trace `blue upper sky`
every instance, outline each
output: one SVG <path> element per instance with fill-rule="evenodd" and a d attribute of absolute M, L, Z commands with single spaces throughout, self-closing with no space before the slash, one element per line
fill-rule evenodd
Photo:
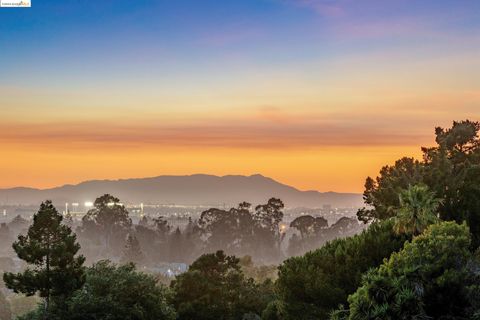
<path fill-rule="evenodd" d="M 480 21 L 480 1 L 396 0 L 389 1 L 305 0 L 258 0 L 216 1 L 206 0 L 112 1 L 70 1 L 32 0 L 32 9 L 1 8 L 0 13 L 0 38 L 2 82 L 20 77 L 28 82 L 27 72 L 35 80 L 45 72 L 59 76 L 60 83 L 64 78 L 61 74 L 70 72 L 80 76 L 104 70 L 105 75 L 130 74 L 145 75 L 153 66 L 168 72 L 182 73 L 197 68 L 226 65 L 230 68 L 238 66 L 278 66 L 298 65 L 307 60 L 378 49 L 400 47 L 407 42 L 409 46 L 417 44 L 421 46 L 428 39 L 431 46 L 436 33 L 447 33 L 454 37 L 478 36 Z"/>

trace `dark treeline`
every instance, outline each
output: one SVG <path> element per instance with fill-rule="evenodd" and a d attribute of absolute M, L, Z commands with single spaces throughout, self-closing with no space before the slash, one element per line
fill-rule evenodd
<path fill-rule="evenodd" d="M 358 211 L 358 218 L 369 226 L 359 234 L 355 220 L 345 218 L 330 226 L 322 217 L 300 216 L 289 224 L 295 232 L 288 238 L 281 224 L 283 216 L 283 203 L 274 197 L 265 204 L 254 207 L 245 202 L 232 209 L 211 209 L 203 212 L 198 221 L 191 221 L 185 230 L 171 229 L 163 218 L 144 219 L 136 226 L 132 225 L 128 213 L 115 197 L 109 195 L 101 196 L 76 230 L 78 237 L 49 201 L 43 203 L 28 228 L 13 244 L 13 251 L 28 265 L 20 272 L 6 272 L 3 277 L 6 287 L 19 293 L 42 297 L 42 304 L 21 319 L 207 319 L 243 320 L 252 319 L 284 320 L 303 319 L 355 320 L 360 319 L 480 319 L 480 257 L 478 248 L 480 236 L 480 123 L 468 121 L 456 122 L 448 129 L 436 128 L 436 147 L 423 149 L 425 158 L 421 161 L 405 158 L 383 168 L 376 179 L 367 178 L 364 196 L 367 207 Z M 191 263 L 188 270 L 180 274 L 166 287 L 158 276 L 137 268 L 148 265 L 147 260 L 162 259 L 166 254 L 169 259 Z M 278 265 L 278 277 L 267 276 L 271 269 L 254 265 L 252 261 L 271 262 L 282 259 L 288 252 L 305 254 L 289 258 Z M 107 255 L 116 261 L 101 260 L 87 267 L 83 254 L 92 255 L 97 251 L 94 259 Z M 15 223 L 23 227 L 26 222 L 16 218 Z M 80 250 L 80 244 L 87 243 L 87 249 Z M 6 304 L 1 294 L 0 305 Z"/>

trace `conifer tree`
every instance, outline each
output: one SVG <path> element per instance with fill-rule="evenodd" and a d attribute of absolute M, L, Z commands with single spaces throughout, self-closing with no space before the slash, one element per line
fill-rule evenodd
<path fill-rule="evenodd" d="M 3 278 L 7 287 L 17 293 L 21 293 L 31 296 L 36 294 L 45 299 L 45 313 L 44 318 L 48 320 L 48 313 L 51 298 L 57 297 L 60 305 L 76 290 L 82 286 L 85 280 L 83 263 L 86 259 L 82 256 L 76 256 L 81 246 L 76 241 L 76 236 L 68 226 L 62 224 L 62 215 L 56 210 L 51 201 L 42 202 L 39 211 L 33 216 L 33 223 L 29 228 L 26 235 L 20 235 L 17 241 L 13 243 L 13 247 L 19 258 L 27 262 L 30 266 L 22 273 L 5 273 Z"/>

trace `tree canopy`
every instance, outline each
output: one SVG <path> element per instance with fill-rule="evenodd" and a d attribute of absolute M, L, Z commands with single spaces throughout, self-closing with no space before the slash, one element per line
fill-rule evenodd
<path fill-rule="evenodd" d="M 474 292 L 479 289 L 480 279 L 474 270 L 480 265 L 473 258 L 469 250 L 470 242 L 470 236 L 468 228 L 465 224 L 459 225 L 454 222 L 444 222 L 431 226 L 422 234 L 406 244 L 400 252 L 395 253 L 378 268 L 369 272 L 363 277 L 361 286 L 348 298 L 349 310 L 339 310 L 333 314 L 333 319 L 365 320 L 370 319 L 476 319 L 479 315 L 478 302 Z"/>
<path fill-rule="evenodd" d="M 172 301 L 177 310 L 179 320 L 241 320 L 247 313 L 260 315 L 268 302 L 268 298 L 272 293 L 254 282 L 254 280 L 245 278 L 239 264 L 239 259 L 234 256 L 227 256 L 221 250 L 213 254 L 205 254 L 192 263 L 187 272 L 180 275 L 172 282 L 171 287 L 174 293 Z"/>
<path fill-rule="evenodd" d="M 399 235 L 393 232 L 393 221 L 389 220 L 384 222 L 374 224 L 360 234 L 348 238 L 338 239 L 328 243 L 319 249 L 307 253 L 303 256 L 290 258 L 279 266 L 279 277 L 277 281 L 277 289 L 285 313 L 289 315 L 289 319 L 325 319 L 329 313 L 341 303 L 346 303 L 348 295 L 354 292 L 360 283 L 362 274 L 371 268 L 377 266 L 392 253 L 401 249 L 407 237 L 406 235 Z"/>
<path fill-rule="evenodd" d="M 412 185 L 425 184 L 441 201 L 438 208 L 439 218 L 446 221 L 453 220 L 460 223 L 466 220 L 472 233 L 472 246 L 477 248 L 480 243 L 480 139 L 479 135 L 480 123 L 466 120 L 458 122 L 454 121 L 452 127 L 447 129 L 438 127 L 435 130 L 436 147 L 422 148 L 423 154 L 423 160 L 419 161 L 409 158 L 403 158 L 399 160 L 392 166 L 386 166 L 381 169 L 379 176 L 375 179 L 368 177 L 365 184 L 364 199 L 367 206 L 358 212 L 358 218 L 365 222 L 376 220 L 383 220 L 396 216 L 396 211 L 400 206 L 400 200 L 398 194 Z"/>

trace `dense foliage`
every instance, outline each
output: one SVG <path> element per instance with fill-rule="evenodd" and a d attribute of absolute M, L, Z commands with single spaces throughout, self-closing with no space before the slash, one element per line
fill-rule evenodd
<path fill-rule="evenodd" d="M 380 171 L 380 175 L 375 179 L 368 177 L 365 184 L 364 200 L 369 207 L 363 209 L 358 212 L 359 219 L 363 221 L 382 220 L 395 216 L 396 210 L 400 205 L 399 193 L 411 185 L 422 183 L 428 186 L 434 192 L 436 197 L 442 200 L 438 209 L 439 217 L 443 220 L 454 220 L 460 223 L 466 220 L 472 233 L 472 243 L 476 248 L 480 243 L 480 139 L 479 135 L 480 123 L 467 120 L 459 122 L 454 122 L 450 129 L 436 128 L 435 132 L 437 145 L 430 148 L 422 148 L 424 156 L 422 162 L 409 158 L 404 158 L 396 162 L 394 166 L 386 166 Z"/>
<path fill-rule="evenodd" d="M 66 310 L 59 308 L 57 299 L 51 309 L 50 319 L 57 320 L 68 319 L 79 320 L 175 320 L 175 311 L 166 303 L 167 289 L 156 284 L 156 278 L 136 271 L 134 264 L 128 264 L 117 267 L 108 261 L 101 261 L 86 270 L 86 282 L 82 289 L 76 291 L 63 302 L 68 306 Z M 40 309 L 24 316 L 23 319 L 30 320 L 43 319 Z"/>
<path fill-rule="evenodd" d="M 113 319 L 160 320 L 175 319 L 175 311 L 166 303 L 167 289 L 161 286 L 156 284 L 156 279 L 152 276 L 137 272 L 133 264 L 129 264 L 118 266 L 113 265 L 107 261 L 100 261 L 87 270 L 87 280 L 83 289 L 76 292 L 71 298 L 69 302 L 69 319 L 76 320 Z"/>
<path fill-rule="evenodd" d="M 470 242 L 470 234 L 466 225 L 459 225 L 453 222 L 444 222 L 429 227 L 424 233 L 405 245 L 404 249 L 394 254 L 377 269 L 370 271 L 363 277 L 362 284 L 353 295 L 348 298 L 349 310 L 341 310 L 334 313 L 333 319 L 365 320 L 370 319 L 474 319 L 480 315 L 478 307 L 478 293 L 480 279 L 476 273 L 479 263 L 473 259 L 469 250 Z"/>
<path fill-rule="evenodd" d="M 393 232 L 393 221 L 388 221 L 381 223 L 376 223 L 360 234 L 349 238 L 335 240 L 315 251 L 310 252 L 301 257 L 296 257 L 286 260 L 279 268 L 279 278 L 277 282 L 279 295 L 286 313 L 290 319 L 325 319 L 330 311 L 342 303 L 346 303 L 348 295 L 354 292 L 360 283 L 362 274 L 369 269 L 378 265 L 393 252 L 400 250 L 407 238 L 405 235 L 398 235 Z"/>
<path fill-rule="evenodd" d="M 180 275 L 171 283 L 174 294 L 172 301 L 177 310 L 179 319 L 184 320 L 222 320 L 240 320 L 247 315 L 260 315 L 273 295 L 271 283 L 258 284 L 251 278 L 245 278 L 237 257 L 225 255 L 222 251 L 218 251 L 214 254 L 206 254 L 202 256 L 192 264 L 187 272 Z"/>

